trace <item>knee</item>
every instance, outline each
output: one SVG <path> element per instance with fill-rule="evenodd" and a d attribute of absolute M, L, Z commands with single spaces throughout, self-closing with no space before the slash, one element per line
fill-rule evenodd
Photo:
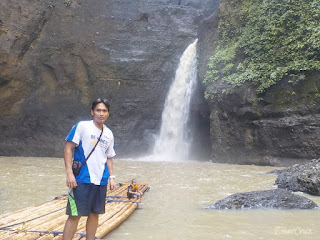
<path fill-rule="evenodd" d="M 99 214 L 91 212 L 89 216 L 87 217 L 90 218 L 98 218 L 99 216 Z"/>
<path fill-rule="evenodd" d="M 68 217 L 68 221 L 69 221 L 73 223 L 78 223 L 78 222 L 80 218 L 80 216 L 70 216 Z"/>

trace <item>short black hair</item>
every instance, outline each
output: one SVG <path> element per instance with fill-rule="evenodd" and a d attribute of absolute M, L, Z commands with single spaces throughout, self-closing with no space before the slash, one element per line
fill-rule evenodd
<path fill-rule="evenodd" d="M 92 101 L 92 105 L 91 110 L 95 110 L 93 109 L 95 108 L 97 104 L 102 103 L 104 103 L 110 113 L 110 104 L 108 100 L 107 99 L 99 98 L 97 99 L 93 102 Z"/>

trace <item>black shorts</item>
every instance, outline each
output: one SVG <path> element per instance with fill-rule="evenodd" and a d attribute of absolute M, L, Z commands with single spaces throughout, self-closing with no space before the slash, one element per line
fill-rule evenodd
<path fill-rule="evenodd" d="M 68 201 L 67 205 L 66 214 L 72 216 L 88 216 L 92 213 L 102 214 L 105 213 L 105 203 L 106 199 L 107 185 L 96 185 L 89 183 L 77 183 L 78 186 L 70 191 L 68 195 Z"/>

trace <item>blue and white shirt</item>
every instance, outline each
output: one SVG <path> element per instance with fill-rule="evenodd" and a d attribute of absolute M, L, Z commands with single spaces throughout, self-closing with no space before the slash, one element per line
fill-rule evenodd
<path fill-rule="evenodd" d="M 107 158 L 113 158 L 116 154 L 114 150 L 114 137 L 112 131 L 104 125 L 103 133 L 99 142 L 96 148 L 92 153 L 85 165 L 82 166 L 80 173 L 76 178 L 76 181 L 82 183 L 92 183 L 96 185 L 107 185 L 109 176 L 109 171 L 107 165 Z M 92 120 L 90 121 L 81 121 L 76 124 L 72 129 L 66 138 L 66 141 L 70 141 L 75 143 L 76 147 L 74 151 L 74 159 L 82 162 L 83 163 L 85 159 L 94 147 L 101 133 L 100 129 L 96 127 Z"/>

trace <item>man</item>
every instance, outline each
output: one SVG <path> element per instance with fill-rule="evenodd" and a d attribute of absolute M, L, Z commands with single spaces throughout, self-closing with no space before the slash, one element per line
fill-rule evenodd
<path fill-rule="evenodd" d="M 114 138 L 111 130 L 104 125 L 109 115 L 110 103 L 105 99 L 100 98 L 92 103 L 91 112 L 94 120 L 88 121 L 81 121 L 74 126 L 67 137 L 64 152 L 64 157 L 66 172 L 66 184 L 70 189 L 68 197 L 67 212 L 68 218 L 64 227 L 63 236 L 64 240 L 71 240 L 76 232 L 79 220 L 81 216 L 88 216 L 86 224 L 86 239 L 94 239 L 98 224 L 99 214 L 105 213 L 105 203 L 108 179 L 110 179 L 110 190 L 114 189 L 115 185 L 114 181 L 115 177 L 113 174 L 113 157 L 115 156 L 114 145 Z M 74 150 L 74 159 L 83 162 L 88 156 L 92 150 L 92 152 L 87 161 L 81 168 L 79 175 L 75 177 L 72 170 L 72 160 Z M 99 142 L 94 150 L 94 147 L 99 139 Z"/>

